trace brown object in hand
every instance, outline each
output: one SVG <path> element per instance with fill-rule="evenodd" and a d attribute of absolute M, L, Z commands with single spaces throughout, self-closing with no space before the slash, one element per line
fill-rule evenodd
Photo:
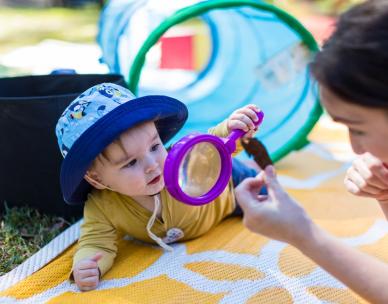
<path fill-rule="evenodd" d="M 249 156 L 253 156 L 254 159 L 261 169 L 265 169 L 267 165 L 272 165 L 273 163 L 266 148 L 265 147 L 262 142 L 255 138 L 243 138 L 245 139 L 241 139 L 241 143 L 246 152 L 247 152 Z"/>

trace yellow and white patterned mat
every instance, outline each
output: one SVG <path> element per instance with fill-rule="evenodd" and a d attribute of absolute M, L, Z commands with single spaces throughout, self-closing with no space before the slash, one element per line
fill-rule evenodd
<path fill-rule="evenodd" d="M 365 302 L 291 246 L 256 235 L 244 228 L 240 218 L 230 218 L 199 239 L 175 245 L 173 253 L 164 252 L 160 249 L 131 240 L 121 240 L 119 244 L 119 252 L 113 268 L 105 275 L 97 290 L 89 292 L 79 292 L 75 285 L 67 280 L 75 247 L 71 247 L 50 263 L 27 278 L 0 292 L 0 303 L 182 303 L 363 303 Z M 388 262 L 388 224 L 374 200 L 357 198 L 347 193 L 342 184 L 344 173 L 349 163 L 342 161 L 352 158 L 347 147 L 345 130 L 323 118 L 311 134 L 311 139 L 319 144 L 312 144 L 302 151 L 293 153 L 277 164 L 280 181 L 288 190 L 291 195 L 301 203 L 318 224 L 339 237 L 348 244 Z"/>

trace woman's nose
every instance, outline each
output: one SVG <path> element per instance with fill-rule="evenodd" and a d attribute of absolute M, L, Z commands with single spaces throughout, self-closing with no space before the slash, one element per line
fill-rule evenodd
<path fill-rule="evenodd" d="M 354 136 L 350 135 L 349 136 L 351 145 L 354 152 L 354 153 L 358 154 L 362 154 L 366 152 L 360 140 L 356 139 Z"/>

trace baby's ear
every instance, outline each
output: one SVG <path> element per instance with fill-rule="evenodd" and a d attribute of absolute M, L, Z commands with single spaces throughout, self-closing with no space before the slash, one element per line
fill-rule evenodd
<path fill-rule="evenodd" d="M 84 179 L 91 185 L 95 188 L 101 190 L 107 188 L 101 182 L 101 180 L 97 172 L 92 170 L 88 170 L 84 176 Z"/>

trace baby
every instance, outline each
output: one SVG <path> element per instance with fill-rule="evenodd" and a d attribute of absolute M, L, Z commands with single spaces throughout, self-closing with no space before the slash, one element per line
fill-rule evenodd
<path fill-rule="evenodd" d="M 188 116 L 186 105 L 175 99 L 165 96 L 146 96 L 137 98 L 128 90 L 115 84 L 105 83 L 90 88 L 74 100 L 66 109 L 57 123 L 56 132 L 61 153 L 64 157 L 61 169 L 60 183 L 65 201 L 70 204 L 84 204 L 84 218 L 77 250 L 73 260 L 72 277 L 79 288 L 84 291 L 96 288 L 101 277 L 111 268 L 117 252 L 117 240 L 127 234 L 145 242 L 156 243 L 167 250 L 171 250 L 169 243 L 188 240 L 201 236 L 229 215 L 242 213 L 235 201 L 234 189 L 244 178 L 255 176 L 258 172 L 234 159 L 232 177 L 223 193 L 211 203 L 198 207 L 190 206 L 176 200 L 166 191 L 163 176 L 163 170 L 167 152 L 164 146 L 183 126 Z M 248 105 L 233 112 L 230 117 L 208 132 L 224 138 L 234 129 L 241 129 L 247 132 L 245 138 L 251 138 L 256 131 L 254 123 L 258 109 L 253 105 Z M 235 154 L 243 150 L 239 144 Z"/>

